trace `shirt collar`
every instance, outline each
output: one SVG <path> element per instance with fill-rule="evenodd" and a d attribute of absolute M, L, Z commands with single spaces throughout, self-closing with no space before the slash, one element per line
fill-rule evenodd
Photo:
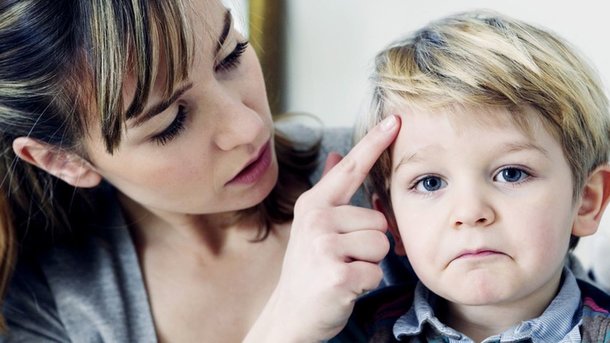
<path fill-rule="evenodd" d="M 579 342 L 581 338 L 579 327 L 581 320 L 580 301 L 581 295 L 574 274 L 567 268 L 563 269 L 563 281 L 559 292 L 540 317 L 525 321 L 510 328 L 500 334 L 487 338 L 482 342 L 512 342 L 521 340 L 530 339 L 534 342 Z M 470 338 L 442 323 L 434 314 L 434 309 L 440 298 L 432 293 L 420 282 L 415 289 L 413 304 L 407 313 L 400 317 L 394 325 L 393 332 L 396 339 L 404 338 L 421 334 L 424 329 L 425 325 L 430 325 L 437 332 L 452 342 L 473 342 Z"/>

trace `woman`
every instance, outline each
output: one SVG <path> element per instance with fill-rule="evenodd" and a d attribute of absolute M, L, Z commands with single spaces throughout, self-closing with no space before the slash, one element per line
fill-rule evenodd
<path fill-rule="evenodd" d="M 0 102 L 4 181 L 2 185 L 19 239 L 25 243 L 3 308 L 10 328 L 5 340 L 96 341 L 181 341 L 234 342 L 315 341 L 331 337 L 343 327 L 357 295 L 378 285 L 382 274 L 378 263 L 388 250 L 385 218 L 376 211 L 346 205 L 378 155 L 391 143 L 400 126 L 395 118 L 380 126 L 329 172 L 316 186 L 305 192 L 316 177 L 317 145 L 301 151 L 275 133 L 257 58 L 243 37 L 234 29 L 229 11 L 218 0 L 72 1 L 11 0 L 0 5 L 0 79 Z M 333 156 L 328 166 L 338 163 Z"/>

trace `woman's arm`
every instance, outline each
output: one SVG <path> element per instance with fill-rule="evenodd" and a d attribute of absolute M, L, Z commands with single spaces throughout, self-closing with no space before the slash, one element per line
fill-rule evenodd
<path fill-rule="evenodd" d="M 275 290 L 259 318 L 243 342 L 315 342 L 331 338 L 341 330 L 352 311 L 355 299 L 363 292 L 377 287 L 382 277 L 382 271 L 378 264 L 388 252 L 389 244 L 385 233 L 387 223 L 383 215 L 377 211 L 348 205 L 352 196 L 360 186 L 378 157 L 392 142 L 398 133 L 399 120 L 392 116 L 372 130 L 311 189 L 303 194 L 297 201 L 290 237 L 279 282 Z"/>

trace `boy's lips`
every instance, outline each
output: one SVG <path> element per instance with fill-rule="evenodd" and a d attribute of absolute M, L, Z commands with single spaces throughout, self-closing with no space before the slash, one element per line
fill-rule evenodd
<path fill-rule="evenodd" d="M 243 168 L 230 180 L 225 185 L 234 184 L 248 184 L 253 183 L 260 179 L 271 163 L 272 159 L 272 153 L 270 141 L 267 141 L 259 150 L 257 154 L 245 164 Z"/>
<path fill-rule="evenodd" d="M 476 249 L 469 249 L 463 250 L 456 255 L 452 260 L 453 261 L 460 259 L 469 258 L 481 258 L 490 256 L 505 255 L 504 253 L 493 249 L 485 248 L 480 248 Z"/>

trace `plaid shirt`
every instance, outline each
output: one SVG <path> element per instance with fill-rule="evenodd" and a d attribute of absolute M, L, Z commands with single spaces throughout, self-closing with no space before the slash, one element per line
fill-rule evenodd
<path fill-rule="evenodd" d="M 461 333 L 443 324 L 434 314 L 434 306 L 439 299 L 421 284 L 414 285 L 386 287 L 370 294 L 359 300 L 347 326 L 339 335 L 331 340 L 332 343 L 349 342 L 419 342 L 468 343 L 473 341 Z M 610 295 L 583 280 L 577 280 L 570 270 L 565 268 L 561 290 L 540 317 L 522 322 L 499 334 L 485 339 L 484 343 L 517 342 L 589 342 L 593 343 L 610 342 Z"/>

